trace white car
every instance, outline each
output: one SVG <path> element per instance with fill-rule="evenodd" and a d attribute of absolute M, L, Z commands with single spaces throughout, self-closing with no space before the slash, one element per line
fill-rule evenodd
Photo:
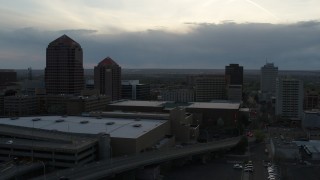
<path fill-rule="evenodd" d="M 253 168 L 245 168 L 244 171 L 247 172 L 253 172 Z"/>
<path fill-rule="evenodd" d="M 8 144 L 13 144 L 13 140 L 9 140 L 5 143 Z"/>
<path fill-rule="evenodd" d="M 253 166 L 245 165 L 244 169 L 245 168 L 248 168 L 253 169 Z"/>
<path fill-rule="evenodd" d="M 242 165 L 238 164 L 234 164 L 233 167 L 235 169 L 242 169 L 244 167 Z"/>

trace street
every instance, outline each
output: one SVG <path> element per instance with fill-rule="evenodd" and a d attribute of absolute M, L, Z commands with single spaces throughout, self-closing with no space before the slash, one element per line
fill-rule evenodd
<path fill-rule="evenodd" d="M 243 156 L 236 156 L 226 155 L 226 157 L 215 159 L 205 164 L 198 162 L 191 163 L 181 167 L 174 169 L 170 172 L 164 176 L 164 180 L 195 180 L 193 179 L 202 180 L 211 180 L 215 179 L 220 180 L 218 179 L 227 180 L 241 180 L 242 176 L 242 169 L 233 169 L 233 165 L 237 162 L 241 162 L 251 160 L 253 164 L 254 168 L 254 172 L 249 175 L 249 180 L 262 180 L 266 179 L 267 175 L 266 169 L 263 165 L 263 160 L 268 160 L 268 158 L 264 151 L 265 147 L 265 143 L 261 143 L 257 144 L 253 143 L 249 146 L 250 148 L 250 152 Z"/>

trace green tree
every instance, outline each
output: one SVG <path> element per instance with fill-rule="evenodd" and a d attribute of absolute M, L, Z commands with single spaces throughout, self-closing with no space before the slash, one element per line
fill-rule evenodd
<path fill-rule="evenodd" d="M 255 139 L 256 137 L 256 142 L 260 142 L 264 141 L 265 137 L 264 131 L 263 133 L 261 130 L 255 130 L 254 133 Z"/>

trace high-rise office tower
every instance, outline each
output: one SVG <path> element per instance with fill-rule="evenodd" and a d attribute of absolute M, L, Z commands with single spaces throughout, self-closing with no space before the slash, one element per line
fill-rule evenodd
<path fill-rule="evenodd" d="M 287 78 L 280 78 L 282 79 L 277 79 L 276 84 L 276 115 L 280 115 L 281 117 L 290 119 L 295 118 L 301 119 L 302 118 L 303 108 L 303 82 L 300 80 L 293 79 Z"/>
<path fill-rule="evenodd" d="M 45 85 L 47 94 L 68 94 L 79 95 L 81 91 L 84 87 L 84 81 L 83 58 L 83 54 L 81 46 L 75 41 L 66 35 L 63 35 L 49 44 L 46 51 L 46 57 L 45 80 Z"/>
<path fill-rule="evenodd" d="M 121 67 L 113 60 L 109 57 L 108 57 L 103 60 L 96 66 L 94 68 L 94 87 L 99 90 L 101 95 L 102 94 L 108 95 L 112 98 L 112 102 L 113 101 L 121 99 Z"/>
<path fill-rule="evenodd" d="M 17 82 L 17 72 L 13 70 L 1 69 L 0 70 L 0 89 L 5 88 L 5 86 L 10 85 L 12 85 L 12 83 Z"/>
<path fill-rule="evenodd" d="M 230 80 L 230 85 L 243 85 L 243 67 L 238 64 L 230 64 L 230 65 L 225 67 L 225 75 L 228 76 L 229 76 Z"/>
<path fill-rule="evenodd" d="M 260 85 L 261 91 L 263 94 L 265 93 L 273 95 L 275 95 L 276 87 L 276 81 L 278 74 L 278 67 L 275 67 L 273 63 L 267 63 L 262 67 L 261 68 L 261 77 Z"/>

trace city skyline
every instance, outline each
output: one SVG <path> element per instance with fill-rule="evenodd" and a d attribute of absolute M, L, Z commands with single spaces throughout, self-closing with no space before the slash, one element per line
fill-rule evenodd
<path fill-rule="evenodd" d="M 320 32 L 320 17 L 316 7 L 320 6 L 320 2 L 314 1 L 283 1 L 275 3 L 274 1 L 263 2 L 256 0 L 233 0 L 225 1 L 213 0 L 200 2 L 186 1 L 177 1 L 165 3 L 156 0 L 152 1 L 137 1 L 133 2 L 123 1 L 81 1 L 73 2 L 57 1 L 53 2 L 45 1 L 35 1 L 9 2 L 0 0 L 1 4 L 0 20 L 1 24 L 0 37 L 0 61 L 3 69 L 25 69 L 31 66 L 34 69 L 45 69 L 45 48 L 47 43 L 65 34 L 82 44 L 84 52 L 84 69 L 93 68 L 96 63 L 106 55 L 116 59 L 123 68 L 140 68 L 203 69 L 223 69 L 226 64 L 235 63 L 242 65 L 246 69 L 259 69 L 266 61 L 275 63 L 280 69 L 289 70 L 316 70 L 320 65 Z"/>

